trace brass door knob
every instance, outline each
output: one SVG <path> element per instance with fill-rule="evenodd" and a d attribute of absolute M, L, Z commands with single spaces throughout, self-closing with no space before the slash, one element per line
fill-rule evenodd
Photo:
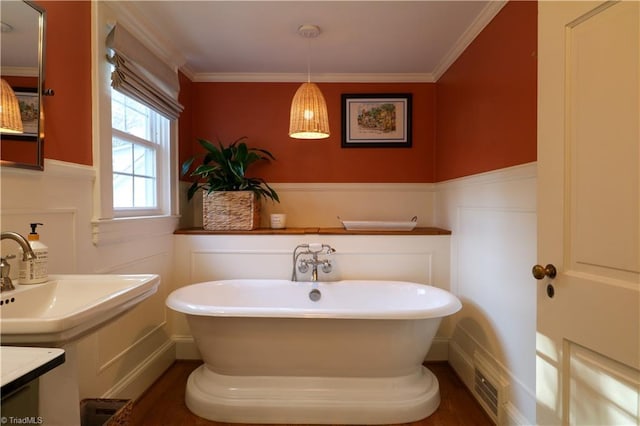
<path fill-rule="evenodd" d="M 555 278 L 557 274 L 557 270 L 554 265 L 548 263 L 545 267 L 538 265 L 533 266 L 532 273 L 535 279 L 540 280 L 544 279 L 546 277 L 551 278 Z"/>

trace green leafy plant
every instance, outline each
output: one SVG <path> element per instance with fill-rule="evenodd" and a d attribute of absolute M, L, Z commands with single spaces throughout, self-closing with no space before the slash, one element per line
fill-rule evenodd
<path fill-rule="evenodd" d="M 264 197 L 279 202 L 279 198 L 275 190 L 268 185 L 263 178 L 247 177 L 246 172 L 250 165 L 256 162 L 264 160 L 275 160 L 274 156 L 267 150 L 256 148 L 249 148 L 245 142 L 246 137 L 242 137 L 225 147 L 220 140 L 217 145 L 203 139 L 198 139 L 199 144 L 205 149 L 201 163 L 188 175 L 197 179 L 188 190 L 188 200 L 191 200 L 197 191 L 202 190 L 209 193 L 215 191 L 252 191 L 260 197 Z M 197 157 L 195 156 L 182 163 L 182 176 L 187 175 Z"/>

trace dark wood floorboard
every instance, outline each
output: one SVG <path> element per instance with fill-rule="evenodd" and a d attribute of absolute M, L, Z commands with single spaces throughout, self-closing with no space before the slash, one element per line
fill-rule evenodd
<path fill-rule="evenodd" d="M 129 425 L 156 426 L 237 426 L 238 424 L 225 423 L 210 421 L 199 417 L 189 411 L 184 402 L 186 382 L 190 373 L 201 364 L 201 361 L 176 361 L 134 405 Z M 401 426 L 489 426 L 494 424 L 474 398 L 450 366 L 446 363 L 430 363 L 426 366 L 436 375 L 440 384 L 441 404 L 434 414 L 422 421 L 404 424 Z"/>

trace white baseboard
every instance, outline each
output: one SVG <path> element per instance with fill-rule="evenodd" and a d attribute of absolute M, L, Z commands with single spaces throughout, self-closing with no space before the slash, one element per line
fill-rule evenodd
<path fill-rule="evenodd" d="M 511 402 L 507 402 L 503 409 L 504 415 L 503 417 L 505 426 L 528 426 L 531 424 L 522 414 Z"/>
<path fill-rule="evenodd" d="M 443 337 L 435 337 L 433 341 L 430 349 L 425 358 L 425 361 L 447 361 L 449 357 L 449 343 L 450 339 Z"/>
<path fill-rule="evenodd" d="M 175 341 L 169 340 L 150 355 L 134 369 L 104 394 L 102 398 L 117 398 L 136 399 L 142 395 L 171 365 L 176 359 Z"/>
<path fill-rule="evenodd" d="M 181 360 L 198 360 L 202 359 L 201 355 L 194 340 L 192 336 L 188 335 L 173 335 L 172 339 L 175 344 L 176 350 L 176 359 Z"/>
<path fill-rule="evenodd" d="M 448 362 L 466 386 L 470 389 L 472 388 L 474 380 L 474 369 L 472 357 L 466 354 L 462 349 L 455 341 L 451 340 L 449 344 L 449 357 Z"/>
<path fill-rule="evenodd" d="M 473 357 L 466 353 L 455 341 L 451 340 L 449 346 L 449 363 L 460 378 L 470 391 L 474 398 L 476 397 L 473 390 L 475 375 L 475 369 Z M 498 420 L 499 426 L 527 426 L 531 424 L 512 402 L 508 400 L 508 395 L 504 395 L 505 399 L 504 404 L 499 407 Z M 507 386 L 511 386 L 510 375 L 505 372 L 501 372 L 500 376 L 508 382 Z M 486 351 L 482 353 L 484 357 L 490 356 Z"/>

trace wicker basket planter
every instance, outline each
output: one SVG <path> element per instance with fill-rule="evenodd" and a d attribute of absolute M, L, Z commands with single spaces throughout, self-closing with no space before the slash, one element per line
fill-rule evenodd
<path fill-rule="evenodd" d="M 203 226 L 205 230 L 251 230 L 260 227 L 260 198 L 252 191 L 215 191 L 209 193 L 203 190 Z"/>

